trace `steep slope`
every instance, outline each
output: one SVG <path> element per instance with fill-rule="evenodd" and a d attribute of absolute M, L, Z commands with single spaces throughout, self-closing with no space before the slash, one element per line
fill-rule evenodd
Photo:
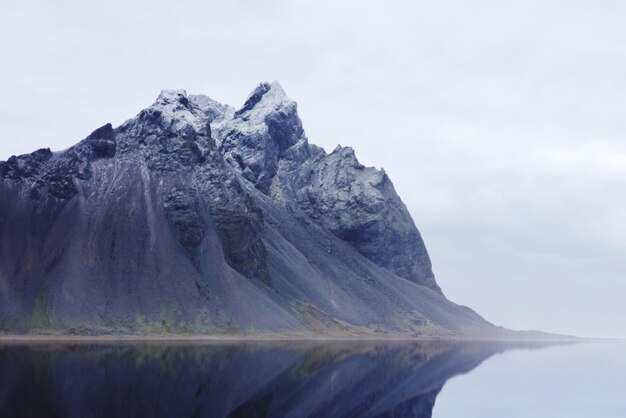
<path fill-rule="evenodd" d="M 365 256 L 379 265 L 390 269 L 402 277 L 441 292 L 435 281 L 430 262 L 424 243 L 408 211 L 398 196 L 385 172 L 363 166 L 358 162 L 352 149 L 338 146 L 331 154 L 326 154 L 322 148 L 309 145 L 298 116 L 296 103 L 288 98 L 278 83 L 264 83 L 255 89 L 241 109 L 231 114 L 225 108 L 222 114 L 234 117 L 219 119 L 226 122 L 216 124 L 215 135 L 219 147 L 227 162 L 236 169 L 258 189 L 285 207 L 298 209 L 342 239 L 350 243 Z M 205 105 L 210 101 L 194 95 L 193 99 L 210 119 L 216 113 L 215 106 Z"/>
<path fill-rule="evenodd" d="M 329 335 L 386 334 L 420 336 L 476 336 L 499 332 L 470 309 L 448 302 L 435 281 L 423 240 L 385 172 L 361 166 L 350 148 L 338 148 L 330 154 L 308 142 L 294 104 L 277 83 L 259 85 L 239 111 L 203 96 L 189 96 L 183 91 L 163 91 L 154 104 L 120 126 L 104 125 L 71 149 L 56 153 L 44 149 L 0 163 L 0 328 L 6 332 L 141 333 L 213 333 L 304 332 Z"/>

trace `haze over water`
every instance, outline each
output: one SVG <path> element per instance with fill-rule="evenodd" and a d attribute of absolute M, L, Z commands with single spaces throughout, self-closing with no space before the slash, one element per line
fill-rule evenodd
<path fill-rule="evenodd" d="M 156 343 L 81 344 L 10 344 L 0 346 L 0 416 L 5 417 L 106 417 L 187 417 L 200 416 L 223 417 L 305 417 L 460 417 L 623 417 L 626 412 L 626 400 L 623 393 L 626 383 L 626 346 L 622 343 L 588 343 L 553 345 L 530 343 L 368 342 L 212 343 Z"/>

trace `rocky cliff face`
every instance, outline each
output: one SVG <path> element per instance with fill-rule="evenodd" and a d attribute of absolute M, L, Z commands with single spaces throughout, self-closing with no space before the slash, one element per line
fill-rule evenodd
<path fill-rule="evenodd" d="M 81 333 L 239 332 L 395 333 L 417 335 L 456 335 L 491 332 L 494 328 L 472 311 L 447 301 L 436 283 L 422 238 L 385 172 L 361 166 L 351 148 L 338 147 L 330 154 L 308 142 L 294 103 L 277 83 L 264 83 L 257 87 L 239 111 L 200 95 L 188 95 L 183 91 L 163 91 L 154 104 L 115 129 L 108 123 L 71 148 L 58 154 L 46 149 L 0 162 L 0 327 L 8 332 L 48 329 Z"/>
<path fill-rule="evenodd" d="M 352 244 L 358 251 L 377 264 L 391 270 L 402 277 L 440 292 L 433 275 L 430 261 L 422 239 L 409 214 L 384 171 L 365 167 L 359 163 L 352 148 L 337 147 L 331 154 L 326 154 L 323 149 L 309 145 L 297 113 L 297 104 L 288 98 L 279 84 L 264 83 L 255 89 L 241 109 L 231 114 L 226 110 L 218 114 L 223 118 L 234 115 L 216 129 L 215 138 L 226 161 L 261 191 L 283 206 L 302 211 L 340 238 Z M 208 117 L 215 117 L 215 106 L 202 105 L 208 101 L 194 97 L 194 101 L 204 110 Z"/>

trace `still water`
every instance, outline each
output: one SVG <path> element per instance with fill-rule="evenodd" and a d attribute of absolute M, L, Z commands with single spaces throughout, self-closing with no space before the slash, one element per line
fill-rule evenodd
<path fill-rule="evenodd" d="M 538 344 L 534 343 L 514 344 L 420 342 L 245 343 L 218 344 L 158 343 L 0 345 L 0 417 L 352 417 L 626 417 L 626 346 L 622 343 Z"/>

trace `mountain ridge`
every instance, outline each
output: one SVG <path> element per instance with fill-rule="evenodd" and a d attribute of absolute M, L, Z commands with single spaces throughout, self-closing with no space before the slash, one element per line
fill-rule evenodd
<path fill-rule="evenodd" d="M 48 148 L 0 162 L 0 329 L 9 332 L 31 332 L 44 330 L 120 334 L 259 332 L 308 332 L 337 335 L 341 333 L 430 337 L 499 334 L 499 330 L 470 309 L 448 302 L 435 280 L 426 247 L 410 215 L 385 172 L 360 165 L 352 148 L 338 146 L 331 154 L 309 143 L 294 103 L 277 82 L 259 84 L 239 110 L 201 95 L 189 95 L 183 90 L 163 90 L 154 103 L 115 129 L 108 123 L 68 150 L 52 153 Z"/>

